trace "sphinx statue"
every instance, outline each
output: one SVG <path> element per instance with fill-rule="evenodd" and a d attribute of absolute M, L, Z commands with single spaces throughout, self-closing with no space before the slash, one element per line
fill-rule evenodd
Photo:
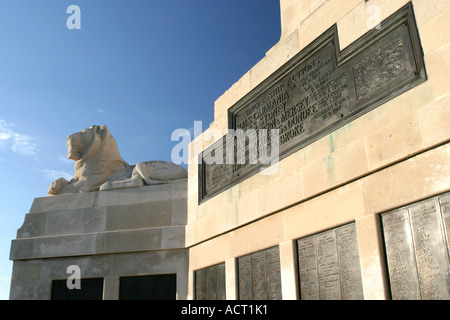
<path fill-rule="evenodd" d="M 154 161 L 142 162 L 130 166 L 120 155 L 118 147 L 116 142 L 106 126 L 93 126 L 71 135 L 67 138 L 68 158 L 75 161 L 75 173 L 70 182 L 63 178 L 59 178 L 51 183 L 48 189 L 48 195 L 54 195 L 84 192 L 109 190 L 116 189 L 138 187 L 146 185 L 167 183 L 171 181 L 188 178 L 186 169 L 180 166 L 169 162 L 161 161 Z"/>

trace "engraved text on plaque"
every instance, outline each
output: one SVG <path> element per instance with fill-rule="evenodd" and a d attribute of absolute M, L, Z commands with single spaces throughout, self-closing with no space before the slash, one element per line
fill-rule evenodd
<path fill-rule="evenodd" d="M 240 300 L 281 300 L 281 277 L 280 268 L 279 247 L 274 247 L 238 258 L 239 298 Z"/>
<path fill-rule="evenodd" d="M 298 260 L 300 284 L 300 292 L 302 300 L 350 300 L 363 299 L 363 295 L 359 255 L 355 224 L 353 223 L 348 225 L 297 240 L 298 254 Z"/>
<path fill-rule="evenodd" d="M 225 300 L 225 265 L 226 264 L 222 263 L 217 265 L 212 266 L 195 271 L 195 296 L 196 300 Z"/>
<path fill-rule="evenodd" d="M 393 211 L 382 214 L 382 220 L 392 298 L 397 300 L 416 299 L 432 300 L 443 299 L 450 300 L 450 278 L 448 218 L 448 210 L 450 195 L 448 194 L 427 200 Z"/>

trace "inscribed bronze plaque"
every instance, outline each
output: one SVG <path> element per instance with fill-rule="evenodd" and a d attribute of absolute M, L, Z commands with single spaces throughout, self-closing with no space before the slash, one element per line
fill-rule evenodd
<path fill-rule="evenodd" d="M 423 55 L 412 9 L 412 4 L 409 4 L 381 23 L 381 28 L 372 30 L 340 52 L 336 24 L 329 29 L 233 106 L 229 110 L 229 133 L 204 151 L 199 158 L 199 201 L 209 198 L 238 182 L 350 122 L 358 117 L 426 80 L 426 73 L 423 60 Z"/>
<path fill-rule="evenodd" d="M 217 265 L 212 266 L 195 271 L 195 296 L 196 300 L 226 300 L 225 287 L 225 265 L 226 264 L 222 263 Z"/>
<path fill-rule="evenodd" d="M 281 300 L 281 277 L 280 268 L 279 247 L 274 247 L 238 258 L 239 298 L 240 300 Z"/>
<path fill-rule="evenodd" d="M 427 300 L 450 299 L 450 278 L 448 216 L 450 195 L 448 194 L 427 200 L 396 210 L 382 214 L 382 221 L 392 298 L 398 300 L 416 300 L 420 299 Z"/>
<path fill-rule="evenodd" d="M 300 281 L 300 295 L 302 300 L 350 300 L 363 299 L 363 293 L 358 245 L 356 235 L 356 228 L 354 223 L 348 225 L 297 240 L 299 277 Z"/>

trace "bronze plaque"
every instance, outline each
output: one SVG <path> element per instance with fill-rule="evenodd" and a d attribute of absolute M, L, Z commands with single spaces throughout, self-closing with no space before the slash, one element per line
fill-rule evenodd
<path fill-rule="evenodd" d="M 299 276 L 300 282 L 300 294 L 302 300 L 352 300 L 363 299 L 363 294 L 359 254 L 355 224 L 353 223 L 348 225 L 297 240 Z"/>
<path fill-rule="evenodd" d="M 337 26 L 333 26 L 233 106 L 229 111 L 229 133 L 204 151 L 199 158 L 199 202 L 209 198 L 276 161 L 296 151 L 352 121 L 356 118 L 426 80 L 426 74 L 423 57 L 411 3 L 382 22 L 380 30 L 374 29 L 363 36 L 341 52 L 339 48 Z M 278 138 L 272 135 L 272 129 L 278 130 Z"/>
<path fill-rule="evenodd" d="M 437 197 L 390 212 L 382 214 L 382 221 L 392 298 L 398 300 L 415 300 L 420 299 L 427 300 L 450 299 L 450 270 L 448 236 L 448 208 L 450 195 Z"/>
<path fill-rule="evenodd" d="M 195 296 L 196 300 L 226 300 L 225 271 L 225 265 L 226 264 L 222 263 L 217 265 L 212 266 L 195 271 Z"/>
<path fill-rule="evenodd" d="M 241 257 L 238 260 L 239 296 L 239 300 L 281 300 L 281 279 L 280 266 L 279 249 L 278 246 Z"/>
<path fill-rule="evenodd" d="M 450 195 L 446 195 L 439 198 L 439 203 L 444 223 L 445 231 L 445 233 L 447 241 L 448 250 L 450 253 Z"/>
<path fill-rule="evenodd" d="M 402 300 L 409 299 L 415 300 L 420 299 L 420 289 L 417 274 L 416 262 L 413 245 L 411 227 L 409 215 L 406 209 L 401 209 L 382 216 L 386 248 L 386 254 L 389 266 L 389 273 L 391 288 L 391 293 L 393 298 Z"/>

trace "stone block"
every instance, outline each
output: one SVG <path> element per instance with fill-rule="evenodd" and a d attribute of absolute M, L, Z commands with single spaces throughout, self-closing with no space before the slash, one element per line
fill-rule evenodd
<path fill-rule="evenodd" d="M 352 222 L 364 215 L 364 205 L 359 182 L 354 182 L 338 188 L 337 188 L 289 208 L 285 210 L 283 215 L 284 239 L 296 239 L 300 238 Z"/>
<path fill-rule="evenodd" d="M 450 59 L 447 58 L 450 56 L 450 43 L 447 43 L 438 49 L 428 54 L 425 58 L 425 62 L 427 69 L 429 80 L 432 90 L 433 98 L 438 99 L 449 94 L 450 82 L 450 77 L 447 76 L 450 72 Z"/>
<path fill-rule="evenodd" d="M 273 47 L 268 52 L 265 57 L 258 62 L 250 71 L 250 81 L 251 89 L 255 88 L 258 85 L 296 54 L 299 52 L 299 46 L 298 37 L 296 33 L 295 33 L 281 40 Z"/>
<path fill-rule="evenodd" d="M 376 169 L 407 157 L 422 149 L 423 146 L 419 123 L 419 121 L 416 114 L 407 114 L 407 115 L 382 127 L 370 134 L 366 136 L 368 162 L 370 170 Z"/>
<path fill-rule="evenodd" d="M 225 261 L 225 265 L 226 287 L 226 296 L 227 300 L 237 300 L 238 298 L 238 294 L 237 285 L 238 281 L 237 276 L 237 262 L 234 258 L 230 258 Z"/>
<path fill-rule="evenodd" d="M 310 6 L 316 0 L 309 0 L 303 1 L 299 5 L 298 1 L 292 0 L 281 0 L 280 3 L 281 18 L 282 32 L 282 38 L 289 36 L 297 27 L 299 23 L 300 23 L 304 20 L 310 15 L 311 11 Z"/>
<path fill-rule="evenodd" d="M 43 230 L 45 230 L 46 226 L 47 217 L 47 213 L 43 212 L 44 213 L 32 213 L 26 214 L 23 225 L 18 229 L 17 234 L 17 238 L 26 238 L 36 236 L 42 234 Z"/>
<path fill-rule="evenodd" d="M 437 194 L 442 193 L 450 189 L 450 144 L 446 144 L 420 154 L 414 157 L 394 165 L 388 167 L 362 179 L 361 184 L 365 208 L 365 212 L 370 213 L 379 213 L 402 206 L 409 203 Z"/>
<path fill-rule="evenodd" d="M 297 31 L 299 39 L 299 46 L 300 50 L 305 47 L 333 25 L 345 16 L 354 8 L 359 5 L 361 1 L 357 0 L 351 0 L 347 1 L 328 1 L 319 7 L 313 12 L 312 12 L 308 18 L 297 25 Z"/>
<path fill-rule="evenodd" d="M 250 83 L 250 72 L 247 72 L 235 83 L 224 93 L 215 101 L 214 106 L 214 122 L 211 126 L 225 133 L 228 128 L 228 109 L 242 98 L 249 92 L 251 88 Z"/>
<path fill-rule="evenodd" d="M 165 250 L 167 249 L 184 248 L 185 246 L 185 227 L 183 226 L 174 226 L 170 227 L 167 227 L 161 228 L 161 249 Z"/>
<path fill-rule="evenodd" d="M 10 260 L 18 260 L 30 258 L 34 257 L 35 248 L 35 243 L 34 239 L 16 239 L 11 241 L 10 258 Z"/>
<path fill-rule="evenodd" d="M 305 160 L 305 164 L 308 164 L 314 162 L 327 156 L 333 151 L 331 144 L 331 140 L 329 136 L 326 136 L 308 145 L 304 148 L 303 148 Z"/>
<path fill-rule="evenodd" d="M 379 216 L 375 215 L 367 215 L 356 220 L 358 240 L 359 253 L 361 261 L 361 271 L 363 280 L 364 292 L 365 298 L 371 300 L 384 300 L 389 298 L 389 288 L 386 270 L 385 266 L 386 262 L 384 258 L 384 247 L 381 234 Z"/>
<path fill-rule="evenodd" d="M 294 241 L 288 241 L 280 243 L 279 247 L 280 253 L 280 268 L 282 284 L 281 284 L 283 300 L 298 300 L 298 281 L 296 256 L 296 245 Z"/>
<path fill-rule="evenodd" d="M 448 141 L 450 138 L 450 92 L 449 94 L 425 106 L 418 111 L 418 115 L 422 136 L 423 143 L 425 147 L 430 147 Z"/>
<path fill-rule="evenodd" d="M 167 200 L 165 201 L 155 201 L 144 203 L 110 206 L 106 207 L 106 231 L 121 230 L 135 229 L 150 228 L 166 226 L 170 226 L 172 222 L 172 201 Z"/>
<path fill-rule="evenodd" d="M 162 228 L 153 228 L 151 229 L 143 229 L 120 231 L 103 233 L 98 235 L 99 237 L 97 244 L 96 253 L 105 253 L 128 252 L 138 251 L 157 250 L 162 248 L 161 239 Z"/>
<path fill-rule="evenodd" d="M 40 282 L 19 282 L 11 281 L 11 287 L 9 299 L 12 300 L 50 300 L 50 287 L 48 286 L 44 287 Z"/>
<path fill-rule="evenodd" d="M 302 170 L 303 178 L 303 185 L 305 197 L 314 195 L 354 179 L 368 172 L 368 168 L 365 141 L 360 139 L 331 153 L 325 157 L 305 166 Z"/>
<path fill-rule="evenodd" d="M 77 234 L 86 233 L 101 232 L 105 230 L 106 217 L 105 216 L 106 208 L 100 208 L 96 207 L 94 208 L 90 208 L 70 210 L 47 212 L 46 215 L 46 225 L 45 229 L 41 231 L 42 233 L 35 234 L 35 236 L 51 236 L 58 235 Z"/>
<path fill-rule="evenodd" d="M 257 210 L 252 210 L 254 220 L 260 217 L 274 212 L 281 208 L 286 207 L 304 198 L 304 186 L 302 182 L 302 175 L 303 173 L 301 169 L 296 170 L 284 175 L 280 175 L 280 177 L 274 176 L 271 181 L 265 184 L 265 188 L 258 187 L 253 193 L 257 193 L 257 204 L 256 206 Z"/>
<path fill-rule="evenodd" d="M 16 282 L 31 282 L 40 280 L 41 270 L 41 265 L 40 261 L 34 262 L 36 261 L 19 261 L 14 267 L 12 275 L 11 281 Z"/>
<path fill-rule="evenodd" d="M 177 200 L 172 200 L 172 208 L 171 221 L 170 225 L 174 226 L 179 225 L 186 225 L 187 223 L 187 200 L 185 199 L 175 199 Z"/>
<path fill-rule="evenodd" d="M 420 26 L 424 24 L 432 19 L 436 16 L 443 10 L 450 6 L 450 0 L 436 0 L 432 1 L 424 0 L 413 0 L 413 4 L 414 6 L 417 23 Z M 385 0 L 383 1 L 389 1 Z"/>
<path fill-rule="evenodd" d="M 69 210 L 81 208 L 88 208 L 92 206 L 92 203 L 96 193 L 89 192 L 91 193 L 63 194 L 65 195 L 43 197 L 34 199 L 32 206 L 30 210 L 30 213 L 42 212 L 57 211 Z"/>

